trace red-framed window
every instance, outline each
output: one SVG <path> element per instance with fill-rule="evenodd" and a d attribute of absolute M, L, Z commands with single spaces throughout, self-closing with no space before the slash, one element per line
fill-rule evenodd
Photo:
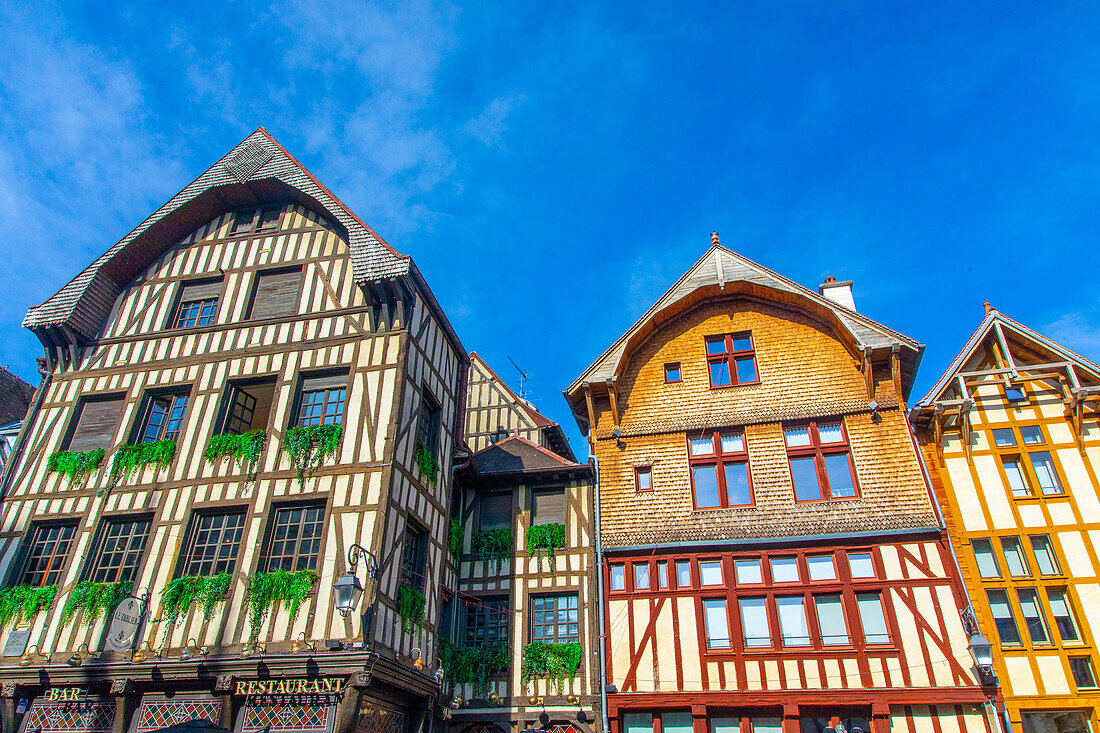
<path fill-rule="evenodd" d="M 694 509 L 699 510 L 746 506 L 751 506 L 754 502 L 748 459 L 747 443 L 743 430 L 725 429 L 688 436 L 688 449 Z"/>
<path fill-rule="evenodd" d="M 750 332 L 737 333 L 705 337 L 707 362 L 711 388 L 721 388 L 739 385 L 760 383 L 753 338 Z"/>
<path fill-rule="evenodd" d="M 681 363 L 678 362 L 664 364 L 664 377 L 666 383 L 676 383 L 682 381 Z"/>
<path fill-rule="evenodd" d="M 635 476 L 635 484 L 636 492 L 650 492 L 653 490 L 652 477 L 652 466 L 638 466 L 634 468 Z"/>
<path fill-rule="evenodd" d="M 858 497 L 859 493 L 857 480 L 847 435 L 843 420 L 835 419 L 784 426 L 785 439 L 796 502 L 815 501 Z"/>

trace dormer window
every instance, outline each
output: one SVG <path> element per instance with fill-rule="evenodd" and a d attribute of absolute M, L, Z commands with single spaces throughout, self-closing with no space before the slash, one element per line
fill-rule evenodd
<path fill-rule="evenodd" d="M 172 323 L 173 328 L 187 328 L 208 326 L 213 324 L 215 320 L 219 298 L 222 290 L 222 280 L 191 281 L 183 284 L 178 299 L 178 303 Z"/>
<path fill-rule="evenodd" d="M 236 212 L 234 215 L 230 230 L 230 236 L 238 236 L 258 232 L 274 230 L 278 228 L 283 208 L 279 206 L 270 206 L 258 209 L 252 209 Z"/>
<path fill-rule="evenodd" d="M 706 337 L 706 352 L 711 388 L 721 388 L 739 385 L 759 383 L 759 379 L 753 339 L 750 332 L 739 333 Z"/>

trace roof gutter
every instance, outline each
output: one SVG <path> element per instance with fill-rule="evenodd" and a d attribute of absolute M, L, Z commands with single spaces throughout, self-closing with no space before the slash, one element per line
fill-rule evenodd
<path fill-rule="evenodd" d="M 609 549 L 609 552 L 637 552 L 677 548 L 711 548 L 727 546 L 751 546 L 755 547 L 779 545 L 815 543 L 827 541 L 872 539 L 887 536 L 930 535 L 940 536 L 941 529 L 936 526 L 901 529 L 811 535 L 774 538 L 745 538 L 739 539 L 672 542 L 665 542 L 657 544 L 618 546 Z"/>

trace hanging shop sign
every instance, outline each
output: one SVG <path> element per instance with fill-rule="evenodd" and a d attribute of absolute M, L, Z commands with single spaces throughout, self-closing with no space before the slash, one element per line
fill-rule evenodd
<path fill-rule="evenodd" d="M 131 596 L 123 600 L 118 606 L 112 616 L 105 643 L 107 650 L 115 652 L 128 652 L 132 650 L 141 627 L 145 611 L 145 603 L 143 599 Z"/>

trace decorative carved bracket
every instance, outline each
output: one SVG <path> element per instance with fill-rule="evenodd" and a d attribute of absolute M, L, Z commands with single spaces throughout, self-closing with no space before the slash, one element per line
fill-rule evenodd
<path fill-rule="evenodd" d="M 219 675 L 216 680 L 214 687 L 214 692 L 225 693 L 231 693 L 234 687 L 235 677 L 234 675 Z"/>

